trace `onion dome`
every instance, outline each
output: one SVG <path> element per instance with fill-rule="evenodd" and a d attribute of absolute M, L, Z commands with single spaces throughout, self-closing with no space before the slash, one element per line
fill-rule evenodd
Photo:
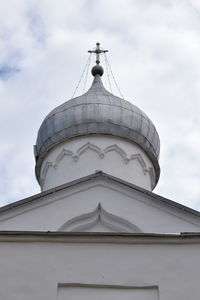
<path fill-rule="evenodd" d="M 96 54 L 96 64 L 91 71 L 94 78 L 92 85 L 88 91 L 82 95 L 65 102 L 51 111 L 44 120 L 38 132 L 36 146 L 34 146 L 36 162 L 36 177 L 40 183 L 40 171 L 43 159 L 52 148 L 67 140 L 81 136 L 94 135 L 107 135 L 121 137 L 140 146 L 145 152 L 153 164 L 155 172 L 155 183 L 156 185 L 160 174 L 160 169 L 158 161 L 160 148 L 160 142 L 158 134 L 155 127 L 152 122 L 139 108 L 127 101 L 114 95 L 106 90 L 103 85 L 101 79 L 104 71 L 100 64 L 100 54 L 109 51 L 101 49 L 99 43 L 96 43 L 96 49 L 87 51 Z"/>
<path fill-rule="evenodd" d="M 92 85 L 86 93 L 80 96 L 65 102 L 51 111 L 44 120 L 38 132 L 37 140 L 35 148 L 36 166 L 36 176 L 39 182 L 40 170 L 42 161 L 46 154 L 54 147 L 64 141 L 81 136 L 94 134 L 103 135 L 110 135 L 123 138 L 135 143 L 141 147 L 146 153 L 154 165 L 156 184 L 159 178 L 160 170 L 158 161 L 160 146 L 159 137 L 155 127 L 152 122 L 139 108 L 127 101 L 112 94 L 105 89 L 100 78 L 104 70 L 98 65 L 92 69 L 92 71 L 94 78 Z"/>

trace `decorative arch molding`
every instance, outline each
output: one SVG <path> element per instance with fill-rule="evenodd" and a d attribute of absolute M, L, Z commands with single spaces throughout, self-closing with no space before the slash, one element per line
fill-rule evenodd
<path fill-rule="evenodd" d="M 105 147 L 104 153 L 107 153 L 113 151 L 117 153 L 123 158 L 125 163 L 128 163 L 129 162 L 129 158 L 128 160 L 127 155 L 125 151 L 116 144 L 109 146 L 106 148 Z"/>
<path fill-rule="evenodd" d="M 106 229 L 106 231 L 122 232 L 137 233 L 142 233 L 141 229 L 134 224 L 125 219 L 110 213 L 104 209 L 100 203 L 99 203 L 97 207 L 92 211 L 89 213 L 83 214 L 73 218 L 65 222 L 58 230 L 59 231 L 72 232 L 83 232 L 88 230 L 89 231 L 93 229 L 97 224 L 101 227 Z"/>
<path fill-rule="evenodd" d="M 53 166 L 55 167 L 53 168 L 56 168 L 61 160 L 66 156 L 73 156 L 73 152 L 65 149 L 62 149 L 62 150 L 56 158 L 55 162 Z"/>
<path fill-rule="evenodd" d="M 141 154 L 139 153 L 137 154 L 132 154 L 130 157 L 129 161 L 134 160 L 138 160 L 139 164 L 140 164 L 144 172 L 145 175 L 148 169 L 147 170 L 147 166 Z"/>
<path fill-rule="evenodd" d="M 40 181 L 41 186 L 43 186 L 45 181 L 46 176 L 49 169 L 50 168 L 54 165 L 53 164 L 52 162 L 46 162 L 46 163 L 43 170 L 42 169 L 41 183 Z"/>
<path fill-rule="evenodd" d="M 151 187 L 153 188 L 155 185 L 155 173 L 153 168 L 151 167 L 147 167 L 146 163 L 143 158 L 141 154 L 140 153 L 136 154 L 132 154 L 130 157 L 129 161 L 134 160 L 136 159 L 139 163 L 141 166 L 143 170 L 145 176 L 148 172 L 150 177 L 151 183 Z"/>
<path fill-rule="evenodd" d="M 97 146 L 89 142 L 85 144 L 79 148 L 73 156 L 74 160 L 77 161 L 78 161 L 78 160 L 80 156 L 81 155 L 89 149 L 95 152 L 99 155 L 100 158 L 103 158 L 104 156 L 104 154 L 102 150 Z"/>
<path fill-rule="evenodd" d="M 96 145 L 89 142 L 86 143 L 79 148 L 73 153 L 73 152 L 64 148 L 61 151 L 57 156 L 54 162 L 51 162 L 47 161 L 41 173 L 41 180 L 40 184 L 44 186 L 46 176 L 50 168 L 54 168 L 55 169 L 57 168 L 59 164 L 65 156 L 69 156 L 70 157 L 76 162 L 79 160 L 80 156 L 84 154 L 89 149 L 96 153 L 99 157 L 101 159 L 103 159 L 106 155 L 108 153 L 113 151 L 123 158 L 124 163 L 127 164 L 133 160 L 137 160 L 141 167 L 145 176 L 148 172 L 150 177 L 152 188 L 155 186 L 155 173 L 153 168 L 152 167 L 148 167 L 145 161 L 140 153 L 132 154 L 128 157 L 127 153 L 120 147 L 116 144 L 111 145 L 107 147 L 104 149 L 102 149 Z"/>

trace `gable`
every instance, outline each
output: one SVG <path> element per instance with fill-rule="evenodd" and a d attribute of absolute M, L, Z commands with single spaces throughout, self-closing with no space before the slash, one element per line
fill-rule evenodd
<path fill-rule="evenodd" d="M 82 231 L 101 231 L 142 232 L 173 233 L 191 231 L 200 231 L 200 220 L 198 212 L 192 210 L 176 203 L 146 191 L 105 174 L 99 173 L 79 180 L 50 191 L 40 194 L 5 207 L 0 209 L 0 230 L 22 230 L 45 231 L 73 230 Z M 71 224 L 75 221 L 85 220 L 84 226 L 91 223 L 87 216 L 93 214 L 96 221 L 92 225 L 85 229 L 79 224 L 71 229 L 67 227 L 63 229 L 66 224 Z M 99 206 L 101 210 L 96 211 Z M 110 227 L 104 224 L 111 224 Z"/>

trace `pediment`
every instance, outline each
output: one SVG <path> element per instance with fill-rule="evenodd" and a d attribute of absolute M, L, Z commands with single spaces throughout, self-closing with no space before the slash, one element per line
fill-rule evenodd
<path fill-rule="evenodd" d="M 200 213 L 168 199 L 164 198 L 104 173 L 99 172 L 88 176 L 34 196 L 11 204 L 4 207 L 0 208 L 0 230 L 20 230 L 43 231 L 86 231 L 119 232 L 124 232 L 165 233 L 192 232 L 200 232 Z"/>

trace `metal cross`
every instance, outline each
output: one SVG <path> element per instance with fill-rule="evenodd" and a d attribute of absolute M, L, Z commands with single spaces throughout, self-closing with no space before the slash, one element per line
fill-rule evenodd
<path fill-rule="evenodd" d="M 96 55 L 96 64 L 99 64 L 100 62 L 100 55 L 101 53 L 105 53 L 109 51 L 108 50 L 104 50 L 101 48 L 100 47 L 100 43 L 96 43 L 96 49 L 94 50 L 88 50 L 89 53 L 95 53 Z"/>

